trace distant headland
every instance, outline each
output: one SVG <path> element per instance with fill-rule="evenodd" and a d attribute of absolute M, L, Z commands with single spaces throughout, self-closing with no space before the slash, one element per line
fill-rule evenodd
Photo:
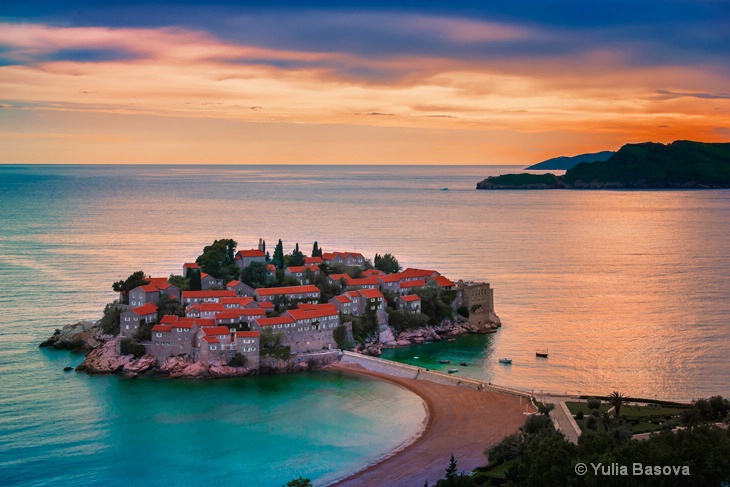
<path fill-rule="evenodd" d="M 557 176 L 551 173 L 545 174 L 509 174 L 489 177 L 477 183 L 476 189 L 651 189 L 674 188 L 682 189 L 703 188 L 730 188 L 730 143 L 706 143 L 690 141 L 676 141 L 668 145 L 657 143 L 626 144 L 617 152 L 604 161 L 582 162 L 567 170 L 564 176 Z"/>
<path fill-rule="evenodd" d="M 574 156 L 560 156 L 543 161 L 528 167 L 525 169 L 532 170 L 567 170 L 582 162 L 590 162 L 605 161 L 617 152 L 613 151 L 601 151 L 603 152 L 582 154 Z"/>

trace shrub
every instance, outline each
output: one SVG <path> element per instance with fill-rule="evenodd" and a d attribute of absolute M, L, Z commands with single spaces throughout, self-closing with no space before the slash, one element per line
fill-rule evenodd
<path fill-rule="evenodd" d="M 126 338 L 121 341 L 120 346 L 120 353 L 123 355 L 132 355 L 136 358 L 140 358 L 146 354 L 146 350 L 143 345 L 129 338 Z"/>
<path fill-rule="evenodd" d="M 471 315 L 470 314 L 468 307 L 462 305 L 457 309 L 457 313 L 462 316 L 466 318 L 467 318 Z"/>
<path fill-rule="evenodd" d="M 588 409 L 599 409 L 601 405 L 601 401 L 594 397 L 592 397 L 588 399 L 586 404 L 587 404 Z"/>
<path fill-rule="evenodd" d="M 228 364 L 229 366 L 234 367 L 245 367 L 247 362 L 247 358 L 242 354 L 238 352 L 229 360 Z"/>
<path fill-rule="evenodd" d="M 123 310 L 117 301 L 107 304 L 104 310 L 102 319 L 100 320 L 100 326 L 104 334 L 118 335 L 120 328 L 120 315 Z"/>
<path fill-rule="evenodd" d="M 576 415 L 576 419 L 581 420 L 584 418 L 584 414 L 583 411 L 579 411 Z"/>

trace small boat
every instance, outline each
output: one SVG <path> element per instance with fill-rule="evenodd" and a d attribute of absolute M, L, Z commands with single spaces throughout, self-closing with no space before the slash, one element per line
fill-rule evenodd
<path fill-rule="evenodd" d="M 414 356 L 413 358 L 414 360 L 418 360 L 420 358 L 418 356 Z"/>
<path fill-rule="evenodd" d="M 507 364 L 511 364 L 512 363 L 512 359 L 508 357 L 502 357 L 504 358 L 499 358 L 499 363 Z"/>
<path fill-rule="evenodd" d="M 545 350 L 536 352 L 536 357 L 543 358 L 548 358 L 548 353 L 547 349 Z"/>
<path fill-rule="evenodd" d="M 441 191 L 448 191 L 449 189 L 448 187 L 445 187 L 441 188 Z"/>
<path fill-rule="evenodd" d="M 455 342 L 455 339 L 453 338 L 449 339 L 448 338 L 447 342 Z"/>
<path fill-rule="evenodd" d="M 461 362 L 459 365 L 464 367 L 469 365 L 468 364 L 467 362 L 466 362 Z"/>
<path fill-rule="evenodd" d="M 452 369 L 448 369 L 448 373 L 450 374 L 458 372 L 458 369 L 454 368 L 450 368 Z"/>
<path fill-rule="evenodd" d="M 452 362 L 449 360 L 444 359 L 439 361 L 442 364 L 449 364 Z"/>

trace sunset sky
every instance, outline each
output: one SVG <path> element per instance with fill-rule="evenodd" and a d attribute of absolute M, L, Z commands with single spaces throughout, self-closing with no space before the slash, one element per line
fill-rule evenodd
<path fill-rule="evenodd" d="M 0 9 L 0 163 L 443 164 L 530 164 L 550 157 L 616 149 L 625 143 L 687 139 L 711 142 L 730 141 L 730 1 L 687 0 L 581 1 L 351 1 L 315 2 L 277 1 L 66 1 L 4 0 Z"/>

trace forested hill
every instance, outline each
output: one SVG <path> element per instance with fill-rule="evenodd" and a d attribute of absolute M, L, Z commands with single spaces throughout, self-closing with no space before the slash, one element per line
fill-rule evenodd
<path fill-rule="evenodd" d="M 528 167 L 525 169 L 532 170 L 567 170 L 582 162 L 589 162 L 604 161 L 616 153 L 612 151 L 601 151 L 603 152 L 583 154 L 574 156 L 562 156 L 546 160 Z"/>
<path fill-rule="evenodd" d="M 542 189 L 567 188 L 730 188 L 730 143 L 705 143 L 689 141 L 676 141 L 667 145 L 656 143 L 627 144 L 607 160 L 601 162 L 581 163 L 566 171 L 565 176 L 523 174 L 517 175 L 511 174 L 487 178 L 477 184 L 477 189 Z"/>

